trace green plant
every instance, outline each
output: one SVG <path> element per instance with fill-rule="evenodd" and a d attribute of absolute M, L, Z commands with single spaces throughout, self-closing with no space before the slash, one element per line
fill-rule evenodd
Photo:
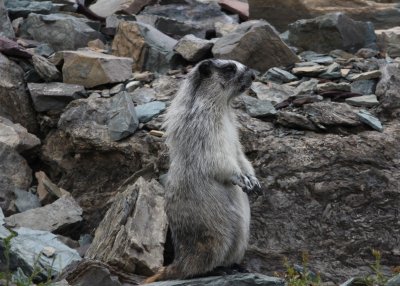
<path fill-rule="evenodd" d="M 6 266 L 6 272 L 0 272 L 0 279 L 5 280 L 5 286 L 11 286 L 11 284 L 19 286 L 28 286 L 35 285 L 33 281 L 37 278 L 41 271 L 41 269 L 38 265 L 42 252 L 37 256 L 34 261 L 33 270 L 29 277 L 23 273 L 22 269 L 18 268 L 14 275 L 10 272 L 10 258 L 11 240 L 17 235 L 14 231 L 10 230 L 11 234 L 3 240 L 4 248 L 4 255 Z M 36 285 L 39 286 L 50 286 L 52 282 L 51 278 L 52 276 L 52 271 L 55 260 L 54 257 L 51 266 L 47 270 L 47 280 Z"/>
<path fill-rule="evenodd" d="M 289 262 L 288 258 L 284 258 L 284 265 L 287 271 L 282 275 L 278 275 L 284 278 L 287 282 L 288 286 L 317 286 L 321 285 L 321 279 L 319 274 L 316 275 L 309 270 L 308 266 L 309 260 L 309 256 L 308 252 L 302 252 L 302 262 L 301 266 L 297 266 Z"/>
<path fill-rule="evenodd" d="M 370 266 L 374 273 L 364 278 L 364 281 L 366 285 L 371 286 L 377 286 L 375 285 L 381 286 L 385 285 L 389 278 L 385 276 L 382 272 L 381 260 L 382 258 L 380 250 L 372 249 L 372 255 L 373 255 L 375 259 L 374 263 Z"/>

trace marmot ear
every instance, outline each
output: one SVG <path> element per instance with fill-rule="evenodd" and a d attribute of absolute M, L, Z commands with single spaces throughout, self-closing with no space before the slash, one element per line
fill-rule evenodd
<path fill-rule="evenodd" d="M 209 77 L 211 75 L 211 71 L 212 65 L 213 64 L 211 60 L 205 60 L 201 62 L 198 67 L 198 70 L 201 76 L 202 75 L 204 77 Z"/>

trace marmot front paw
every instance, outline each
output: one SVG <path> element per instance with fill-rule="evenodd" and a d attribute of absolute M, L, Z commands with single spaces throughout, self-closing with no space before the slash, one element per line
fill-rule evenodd
<path fill-rule="evenodd" d="M 255 176 L 247 174 L 241 174 L 239 175 L 234 175 L 231 177 L 231 181 L 234 185 L 238 185 L 239 187 L 243 188 L 245 192 L 251 191 L 252 190 L 256 187 L 261 188 L 261 186 L 258 180 Z"/>

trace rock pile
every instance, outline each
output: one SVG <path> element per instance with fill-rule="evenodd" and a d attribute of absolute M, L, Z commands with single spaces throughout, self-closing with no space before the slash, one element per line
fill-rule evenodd
<path fill-rule="evenodd" d="M 374 24 L 365 21 L 365 9 L 355 12 L 355 2 L 364 5 L 366 1 L 349 1 L 347 9 L 340 6 L 333 9 L 331 1 L 321 8 L 312 1 L 280 1 L 285 8 L 275 15 L 265 11 L 271 1 L 249 0 L 251 17 L 262 11 L 265 20 L 239 21 L 246 18 L 245 3 L 225 0 L 219 5 L 213 1 L 184 0 L 140 1 L 98 1 L 87 8 L 80 1 L 75 5 L 69 1 L 44 1 L 0 0 L 0 272 L 6 270 L 5 248 L 9 248 L 10 267 L 15 279 L 35 274 L 35 281 L 59 280 L 56 285 L 136 285 L 173 258 L 164 207 L 163 178 L 169 167 L 162 127 L 163 115 L 181 82 L 193 65 L 206 58 L 235 59 L 255 70 L 257 77 L 251 89 L 233 102 L 240 126 L 242 143 L 263 185 L 262 194 L 251 194 L 252 218 L 250 246 L 245 259 L 245 266 L 252 271 L 270 275 L 283 269 L 282 259 L 298 260 L 299 251 L 310 250 L 310 267 L 321 274 L 323 280 L 336 282 L 369 274 L 365 266 L 372 263 L 371 248 L 378 248 L 382 254 L 383 273 L 399 264 L 398 206 L 400 202 L 400 173 L 398 145 L 400 137 L 400 59 L 398 30 L 390 17 L 383 24 L 374 18 Z M 284 285 L 281 279 L 250 273 L 153 285 Z M 397 15 L 393 5 L 373 2 L 369 15 Z M 396 277 L 387 285 L 396 285 Z M 226 10 L 239 12 L 229 15 Z M 380 30 L 373 28 L 378 22 Z"/>

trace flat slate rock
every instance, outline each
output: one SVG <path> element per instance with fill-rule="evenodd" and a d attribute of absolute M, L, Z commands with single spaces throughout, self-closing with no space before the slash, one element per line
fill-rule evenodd
<path fill-rule="evenodd" d="M 383 127 L 379 119 L 372 115 L 372 114 L 365 110 L 360 110 L 362 111 L 357 112 L 357 115 L 362 122 L 368 125 L 374 129 L 380 132 L 383 132 Z"/>
<path fill-rule="evenodd" d="M 270 69 L 261 77 L 262 82 L 263 81 L 271 81 L 282 84 L 282 83 L 286 83 L 298 80 L 298 78 L 294 75 L 282 69 L 275 67 L 274 67 Z"/>
<path fill-rule="evenodd" d="M 252 273 L 247 274 L 240 274 L 221 276 L 214 276 L 194 279 L 182 280 L 175 280 L 160 282 L 151 283 L 146 285 L 153 286 L 229 286 L 243 286 L 247 285 L 262 286 L 284 286 L 286 282 L 282 279 L 274 277 L 270 277 L 265 275 Z"/>
<path fill-rule="evenodd" d="M 265 100 L 261 100 L 250 96 L 244 95 L 241 97 L 245 105 L 247 113 L 252 117 L 258 118 L 262 118 L 269 117 L 276 115 L 277 111 L 276 110 L 272 104 L 271 101 Z"/>
<path fill-rule="evenodd" d="M 21 213 L 15 214 L 6 218 L 4 222 L 11 227 L 25 227 L 37 230 L 41 230 L 50 231 L 50 232 L 59 230 L 68 225 L 82 221 L 82 210 L 80 207 L 72 197 L 67 195 L 57 200 L 53 203 L 40 208 L 31 209 Z"/>
<path fill-rule="evenodd" d="M 50 83 L 28 83 L 28 88 L 30 92 L 34 107 L 36 111 L 41 112 L 52 110 L 62 110 L 70 101 L 84 97 L 86 93 L 85 89 L 82 85 L 62 83 L 58 82 L 54 82 Z"/>
<path fill-rule="evenodd" d="M 371 107 L 375 106 L 379 104 L 379 102 L 377 99 L 376 95 L 372 94 L 373 95 L 367 95 L 354 97 L 348 98 L 345 101 L 349 104 L 353 105 L 354 106 L 367 107 Z"/>
<path fill-rule="evenodd" d="M 155 101 L 151 102 L 136 106 L 135 109 L 140 122 L 145 123 L 149 121 L 156 116 L 166 109 L 166 105 L 164 102 L 158 101 Z"/>

